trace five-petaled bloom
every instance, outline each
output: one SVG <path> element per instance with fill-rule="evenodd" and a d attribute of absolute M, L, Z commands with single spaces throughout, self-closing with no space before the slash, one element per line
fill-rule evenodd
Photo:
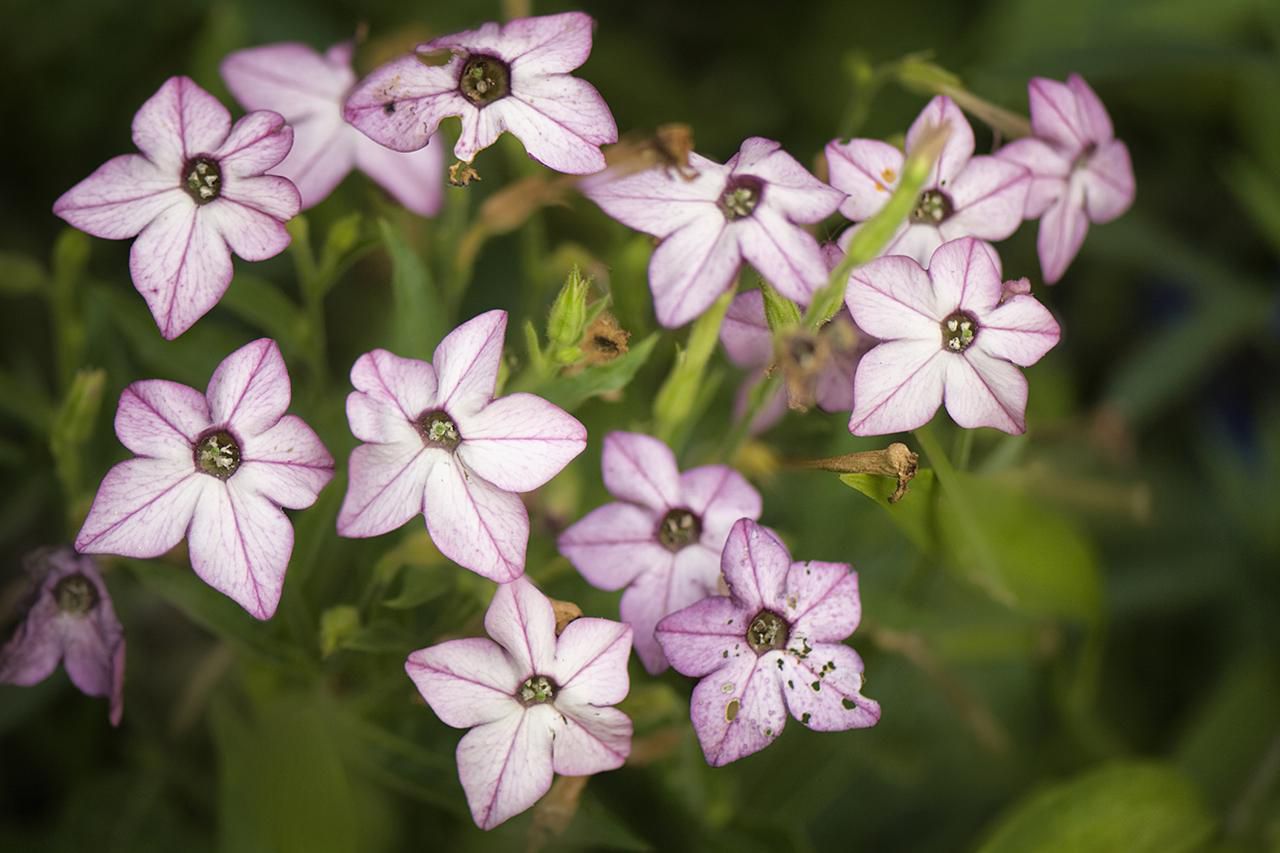
<path fill-rule="evenodd" d="M 356 390 L 347 397 L 347 414 L 353 434 L 364 443 L 350 455 L 350 484 L 338 518 L 338 533 L 351 537 L 371 537 L 397 528 L 421 511 L 434 543 L 445 556 L 474 572 L 503 583 L 522 575 L 529 532 L 528 514 L 518 494 L 542 487 L 586 447 L 586 430 L 578 420 L 542 398 L 523 392 L 493 400 L 507 321 L 506 311 L 494 310 L 474 318 L 449 333 L 435 350 L 432 363 L 400 357 L 381 349 L 360 356 L 350 374 Z"/>
<path fill-rule="evenodd" d="M 134 382 L 122 393 L 114 424 L 117 437 L 137 457 L 117 464 L 106 474 L 75 543 L 77 551 L 145 558 L 160 556 L 186 537 L 195 574 L 260 619 L 269 619 L 277 608 L 293 546 L 293 527 L 281 506 L 299 510 L 311 506 L 333 475 L 334 461 L 312 429 L 298 417 L 285 414 L 292 392 L 285 364 L 274 340 L 259 339 L 230 354 L 216 369 L 204 394 L 183 384 L 159 379 Z"/>
<path fill-rule="evenodd" d="M 283 224 L 298 213 L 301 201 L 296 187 L 285 177 L 263 174 L 281 162 L 290 151 L 294 133 L 277 112 L 251 112 L 232 125 L 229 111 L 215 98 L 186 77 L 172 77 L 140 109 L 133 119 L 132 138 L 141 153 L 116 156 L 59 198 L 52 211 L 73 226 L 97 237 L 112 239 L 138 238 L 131 248 L 130 267 L 134 285 L 143 296 L 164 338 L 172 339 L 183 333 L 219 301 L 232 280 L 231 252 L 248 261 L 264 260 L 282 252 L 291 240 Z"/>
<path fill-rule="evenodd" d="M 557 547 L 594 587 L 610 590 L 628 587 L 620 602 L 620 617 L 634 628 L 636 652 L 651 675 L 665 670 L 669 664 L 652 632 L 661 618 L 718 591 L 720 553 L 732 524 L 740 518 L 758 519 L 762 508 L 761 496 L 739 473 L 723 465 L 703 466 L 681 473 L 671 450 L 658 439 L 637 433 L 615 432 L 605 437 L 602 464 L 605 486 L 619 501 L 599 507 L 562 533 Z"/>
<path fill-rule="evenodd" d="M 829 275 L 817 240 L 800 226 L 819 222 L 837 209 L 844 194 L 817 180 L 774 141 L 752 136 L 724 166 L 692 152 L 688 163 L 697 174 L 690 180 L 662 166 L 619 178 L 606 173 L 584 182 L 580 189 L 609 215 L 628 226 L 662 239 L 650 259 L 649 278 L 658 319 L 666 327 L 677 327 L 699 316 L 732 284 L 744 259 L 786 297 L 805 303 Z"/>
<path fill-rule="evenodd" d="M 1018 366 L 1031 366 L 1059 341 L 1060 329 L 1050 312 L 1031 296 L 1026 281 L 1002 283 L 999 257 L 990 245 L 970 237 L 946 243 L 934 253 L 927 271 L 909 257 L 882 257 L 853 272 L 846 293 L 846 303 L 856 323 L 882 342 L 860 359 L 854 380 L 854 407 L 848 428 L 856 435 L 880 435 L 913 429 L 928 423 L 943 402 L 954 421 L 964 428 L 990 426 L 1015 435 L 1024 432 L 1028 385 Z"/>
<path fill-rule="evenodd" d="M 73 684 L 87 696 L 110 697 L 109 714 L 112 725 L 118 725 L 122 717 L 125 658 L 125 641 L 122 627 L 114 611 L 109 593 L 92 559 L 77 555 L 69 547 L 36 553 L 31 561 L 34 571 L 40 573 L 38 590 L 29 610 L 13 636 L 0 651 L 0 683 L 28 686 L 41 682 L 51 674 L 61 659 Z"/>
<path fill-rule="evenodd" d="M 880 718 L 879 704 L 862 696 L 863 662 L 856 652 L 842 642 L 855 631 L 862 615 L 856 575 L 846 563 L 794 562 L 784 545 L 768 530 L 745 518 L 734 524 L 724 548 L 721 565 L 731 595 L 710 597 L 661 620 L 656 635 L 673 667 L 684 675 L 702 679 L 692 692 L 692 722 L 708 763 L 718 767 L 765 748 L 782 733 L 788 712 L 811 730 L 836 731 L 873 726 Z"/>
<path fill-rule="evenodd" d="M 906 155 L 910 154 L 922 135 L 934 127 L 946 125 L 950 132 L 911 213 L 880 254 L 905 255 L 925 266 L 941 243 L 971 235 L 987 240 L 1001 240 L 1011 236 L 1021 223 L 1031 175 L 1017 164 L 991 156 L 973 156 L 975 141 L 973 131 L 961 110 L 946 95 L 933 98 L 912 124 L 906 136 L 906 153 L 883 141 L 858 138 L 844 144 L 834 140 L 825 147 L 832 185 L 848 194 L 840 212 L 857 223 L 869 219 L 883 207 L 899 182 Z M 859 225 L 841 234 L 840 243 L 846 249 Z"/>
<path fill-rule="evenodd" d="M 504 130 L 520 138 L 530 157 L 556 171 L 573 174 L 590 174 L 606 167 L 600 145 L 617 142 L 617 127 L 606 103 L 592 84 L 568 74 L 585 62 L 591 51 L 593 18 L 576 12 L 515 20 L 504 25 L 489 22 L 478 29 L 439 38 L 419 46 L 414 53 L 385 64 L 361 81 L 346 102 L 345 118 L 377 142 L 399 151 L 414 151 L 426 145 L 444 117 L 459 116 L 462 128 L 453 152 L 461 161 L 470 162 L 478 152 L 492 145 Z"/>
<path fill-rule="evenodd" d="M 380 145 L 345 121 L 342 104 L 357 80 L 352 67 L 352 43 L 335 44 L 324 55 L 301 43 L 280 43 L 237 51 L 224 58 L 220 70 L 229 89 L 245 108 L 275 110 L 294 128 L 294 145 L 288 156 L 272 172 L 288 178 L 298 186 L 304 210 L 323 201 L 354 168 L 363 171 L 409 210 L 426 217 L 437 212 L 441 204 L 444 172 L 440 145 L 430 145 L 407 154 Z"/>
<path fill-rule="evenodd" d="M 998 151 L 996 156 L 1030 169 L 1033 178 L 1025 209 L 1026 219 L 1040 218 L 1038 252 L 1045 281 L 1051 284 L 1058 281 L 1081 247 L 1090 222 L 1102 224 L 1116 219 L 1131 206 L 1135 193 L 1135 183 L 1127 145 L 1114 138 L 1113 125 L 1103 103 L 1080 76 L 1072 74 L 1066 84 L 1043 78 L 1032 78 L 1028 87 L 1033 136 L 1010 143 Z"/>
<path fill-rule="evenodd" d="M 528 808 L 548 791 L 554 775 L 585 776 L 621 767 L 631 750 L 632 722 L 613 706 L 627 696 L 631 629 L 621 623 L 595 618 L 579 618 L 569 623 L 557 639 L 551 602 L 524 577 L 498 587 L 484 620 L 489 638 L 454 639 L 410 654 L 405 669 L 429 705 L 448 726 L 472 729 L 459 742 L 456 755 L 460 779 L 475 823 L 487 831 Z"/>

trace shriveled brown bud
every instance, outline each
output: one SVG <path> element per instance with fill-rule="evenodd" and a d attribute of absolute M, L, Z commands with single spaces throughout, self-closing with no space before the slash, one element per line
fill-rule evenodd
<path fill-rule="evenodd" d="M 577 604 L 550 598 L 556 622 L 555 631 L 558 637 L 569 624 L 583 615 L 581 608 Z"/>
<path fill-rule="evenodd" d="M 919 456 L 903 443 L 896 442 L 881 450 L 865 451 L 812 460 L 799 460 L 789 463 L 794 467 L 830 471 L 844 474 L 857 473 L 896 478 L 897 482 L 896 490 L 888 499 L 890 503 L 896 503 L 906 494 L 909 482 L 916 476 Z"/>
<path fill-rule="evenodd" d="M 630 333 L 619 326 L 615 317 L 607 311 L 602 311 L 587 327 L 579 344 L 586 364 L 592 366 L 607 363 L 627 353 Z"/>
<path fill-rule="evenodd" d="M 474 182 L 482 180 L 478 172 L 468 163 L 458 161 L 449 167 L 449 181 L 452 186 L 459 187 L 465 187 Z"/>

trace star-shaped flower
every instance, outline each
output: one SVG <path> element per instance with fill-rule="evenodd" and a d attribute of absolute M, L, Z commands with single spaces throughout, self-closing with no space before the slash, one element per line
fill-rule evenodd
<path fill-rule="evenodd" d="M 351 454 L 349 487 L 337 523 L 341 536 L 368 537 L 395 530 L 421 511 L 436 547 L 454 562 L 500 583 L 522 576 L 529 531 L 528 514 L 518 494 L 543 486 L 586 447 L 586 430 L 578 420 L 542 398 L 523 392 L 493 400 L 507 321 L 506 311 L 496 310 L 481 315 L 456 328 L 439 343 L 431 364 L 378 350 L 360 356 L 350 374 L 356 390 L 346 400 L 351 432 L 364 443 Z"/>
<path fill-rule="evenodd" d="M 195 574 L 260 619 L 270 619 L 277 607 L 293 545 L 293 526 L 281 507 L 300 510 L 310 506 L 333 475 L 334 462 L 315 432 L 298 417 L 285 414 L 292 393 L 286 366 L 274 340 L 260 339 L 233 352 L 217 367 L 204 394 L 176 382 L 153 380 L 134 382 L 122 393 L 114 424 L 118 439 L 138 457 L 117 464 L 106 474 L 75 543 L 77 551 L 145 558 L 160 556 L 186 537 Z"/>
<path fill-rule="evenodd" d="M 694 727 L 708 764 L 719 767 L 765 748 L 781 734 L 789 713 L 813 731 L 836 731 L 874 726 L 881 716 L 879 704 L 861 695 L 864 666 L 858 654 L 842 642 L 855 631 L 862 615 L 856 575 L 846 563 L 794 562 L 784 545 L 768 530 L 745 518 L 734 524 L 722 554 L 722 568 L 731 595 L 706 598 L 661 620 L 656 635 L 673 667 L 684 675 L 702 679 L 693 690 L 691 712 Z"/>
<path fill-rule="evenodd" d="M 125 664 L 125 641 L 122 627 L 114 611 L 110 595 L 92 559 L 75 554 L 69 547 L 37 554 L 32 562 L 35 570 L 41 574 L 37 593 L 24 619 L 6 645 L 0 649 L 0 683 L 28 686 L 44 681 L 62 660 L 73 684 L 87 696 L 110 697 L 109 713 L 111 725 L 119 725 L 123 709 L 123 688 Z"/>
<path fill-rule="evenodd" d="M 1032 78 L 1028 87 L 1033 136 L 1010 143 L 998 151 L 996 157 L 1027 167 L 1034 176 L 1025 206 L 1026 219 L 1040 218 L 1038 252 L 1046 284 L 1058 282 L 1081 247 L 1091 222 L 1102 224 L 1116 219 L 1131 207 L 1135 194 L 1135 183 L 1127 145 L 1114 138 L 1113 124 L 1102 102 L 1083 79 L 1073 73 L 1065 84 L 1044 78 Z"/>
<path fill-rule="evenodd" d="M 846 303 L 855 322 L 882 342 L 861 358 L 854 379 L 854 407 L 848 428 L 856 435 L 878 435 L 910 430 L 926 424 L 944 401 L 949 415 L 963 428 L 990 426 L 1012 434 L 1024 433 L 1028 385 L 1019 367 L 1034 364 L 1059 341 L 1060 329 L 1053 316 L 1018 283 L 1003 284 L 999 258 L 992 246 L 970 237 L 946 243 L 933 254 L 927 271 L 909 257 L 882 257 L 854 271 L 847 288 Z"/>
<path fill-rule="evenodd" d="M 606 167 L 600 145 L 617 142 L 617 127 L 605 101 L 591 84 L 568 74 L 585 62 L 591 51 L 593 18 L 575 12 L 516 20 L 503 25 L 488 23 L 478 29 L 442 37 L 419 46 L 414 53 L 389 62 L 362 80 L 346 101 L 345 118 L 377 142 L 399 151 L 414 151 L 426 145 L 444 117 L 459 116 L 463 127 L 453 153 L 467 163 L 506 131 L 519 138 L 532 158 L 554 170 L 572 174 L 590 174 Z"/>
<path fill-rule="evenodd" d="M 526 579 L 520 578 L 498 587 L 484 620 L 490 638 L 455 639 L 411 653 L 405 669 L 433 710 L 448 726 L 471 729 L 456 748 L 459 775 L 475 823 L 487 831 L 531 806 L 548 791 L 554 773 L 571 776 L 589 775 L 621 767 L 631 750 L 632 720 L 612 706 L 627 696 L 631 628 L 614 621 L 582 617 L 569 623 L 557 639 L 551 602 Z"/>
<path fill-rule="evenodd" d="M 304 210 L 324 200 L 354 168 L 363 171 L 409 210 L 425 217 L 435 214 L 441 205 L 444 171 L 441 146 L 437 143 L 406 154 L 378 144 L 344 120 L 343 103 L 357 81 L 352 66 L 352 44 L 346 42 L 334 45 L 324 55 L 301 43 L 279 43 L 237 51 L 227 56 L 220 65 L 223 78 L 234 96 L 247 108 L 278 111 L 294 129 L 294 145 L 288 156 L 272 171 L 295 182 L 301 195 Z"/>
<path fill-rule="evenodd" d="M 887 143 L 870 139 L 855 139 L 847 143 L 832 141 L 826 148 L 831 184 L 849 195 L 840 208 L 843 214 L 857 223 L 869 219 L 883 207 L 899 182 L 905 158 L 928 129 L 946 124 L 950 133 L 911 214 L 880 254 L 905 255 L 925 266 L 940 244 L 969 235 L 992 241 L 1010 237 L 1020 224 L 1031 175 L 1013 163 L 990 156 L 974 156 L 975 136 L 961 109 L 947 96 L 934 97 L 911 125 L 906 137 L 906 153 Z M 839 244 L 846 249 L 858 225 L 841 235 Z"/>
<path fill-rule="evenodd" d="M 619 501 L 598 507 L 559 536 L 558 548 L 594 587 L 611 591 L 627 587 L 620 604 L 620 617 L 634 629 L 636 652 L 651 675 L 664 671 L 669 665 L 653 634 L 655 625 L 665 616 L 717 591 L 720 575 L 719 556 L 731 525 L 740 517 L 758 518 L 761 511 L 761 496 L 739 473 L 723 465 L 702 466 L 680 473 L 671 449 L 659 440 L 643 434 L 616 432 L 606 435 L 601 463 L 606 487 Z"/>
<path fill-rule="evenodd" d="M 744 259 L 786 297 L 805 303 L 829 275 L 816 239 L 800 226 L 818 222 L 835 211 L 844 195 L 816 179 L 774 141 L 752 136 L 724 166 L 695 153 L 689 154 L 689 166 L 696 174 L 690 179 L 662 166 L 617 178 L 608 173 L 580 184 L 580 189 L 609 215 L 631 228 L 653 235 L 662 241 L 652 255 L 648 272 L 657 316 L 662 325 L 675 328 L 699 316 L 732 284 Z"/>
<path fill-rule="evenodd" d="M 278 112 L 252 111 L 233 125 L 226 107 L 187 77 L 170 78 L 136 113 L 132 127 L 133 141 L 141 152 L 113 158 L 54 202 L 53 211 L 72 226 L 95 236 L 110 239 L 138 238 L 130 251 L 130 273 L 166 340 L 182 334 L 221 299 L 232 279 L 231 253 L 250 261 L 264 260 L 282 252 L 291 240 L 283 224 L 299 212 L 299 192 L 287 178 L 264 174 L 287 157 L 294 135 Z"/>

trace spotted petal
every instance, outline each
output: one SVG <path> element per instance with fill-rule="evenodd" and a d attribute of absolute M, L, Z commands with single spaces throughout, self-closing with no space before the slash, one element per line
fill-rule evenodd
<path fill-rule="evenodd" d="M 793 717 L 809 728 L 818 731 L 839 731 L 874 726 L 881 716 L 879 703 L 861 696 L 864 666 L 858 654 L 846 645 L 835 643 L 817 643 L 803 659 L 793 654 L 782 655 L 783 666 L 779 674 L 787 707 Z"/>
<path fill-rule="evenodd" d="M 692 721 L 706 760 L 712 767 L 718 767 L 764 749 L 780 735 L 786 723 L 787 713 L 776 665 L 781 653 L 775 651 L 758 658 L 752 653 L 731 659 L 725 666 L 704 678 L 693 690 L 691 705 Z"/>

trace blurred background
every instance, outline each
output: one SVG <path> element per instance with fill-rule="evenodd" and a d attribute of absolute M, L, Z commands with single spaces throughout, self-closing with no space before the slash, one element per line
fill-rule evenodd
<path fill-rule="evenodd" d="M 359 175 L 306 217 L 317 256 L 332 225 L 357 210 L 360 237 L 331 283 L 323 338 L 300 308 L 293 256 L 238 268 L 230 296 L 178 342 L 163 342 L 127 276 L 127 246 L 65 232 L 49 210 L 55 197 L 129 144 L 132 113 L 170 75 L 185 73 L 232 105 L 216 66 L 234 48 L 292 39 L 322 48 L 362 31 L 361 72 L 416 41 L 500 18 L 500 3 L 321 0 L 5 0 L 0 18 L 0 473 L 0 625 L 5 637 L 20 617 L 22 553 L 72 538 L 105 469 L 126 455 L 110 430 L 116 399 L 128 381 L 161 376 L 201 387 L 224 354 L 264 332 L 279 339 L 294 378 L 295 405 L 338 458 L 340 473 L 311 510 L 293 514 L 298 539 L 279 616 L 260 624 L 195 580 L 182 552 L 154 562 L 106 561 L 107 577 L 130 644 L 124 725 L 111 729 L 104 702 L 75 693 L 62 671 L 35 688 L 0 687 L 0 851 L 345 851 L 558 849 L 747 851 L 888 850 L 1280 851 L 1280 83 L 1280 3 L 1270 0 L 1087 0 L 828 2 L 534 3 L 535 14 L 579 8 L 598 18 L 593 55 L 578 73 L 600 88 L 624 133 L 678 120 L 693 126 L 699 152 L 723 160 L 749 135 L 772 137 L 810 166 L 831 137 L 900 135 L 928 98 L 898 83 L 895 61 L 923 50 L 981 97 L 1025 113 L 1027 78 L 1081 73 L 1096 88 L 1133 155 L 1138 201 L 1119 222 L 1095 228 L 1061 285 L 1043 287 L 1030 222 L 1000 248 L 1008 276 L 1026 275 L 1064 325 L 1063 343 L 1032 370 L 1028 435 L 940 433 L 971 492 L 965 513 L 935 496 L 928 475 L 891 512 L 874 485 L 786 467 L 786 460 L 867 449 L 838 415 L 792 416 L 734 457 L 765 494 L 765 517 L 801 558 L 850 561 L 860 570 L 865 620 L 851 642 L 867 660 L 868 694 L 884 706 L 876 729 L 822 736 L 793 723 L 772 748 L 718 771 L 706 767 L 686 719 L 690 682 L 670 673 L 653 680 L 634 663 L 627 709 L 637 724 L 634 761 L 486 835 L 470 824 L 452 757 L 457 737 L 418 700 L 401 667 L 405 653 L 451 635 L 475 633 L 492 587 L 436 555 L 417 522 L 375 541 L 338 540 L 332 531 L 352 440 L 342 410 L 349 364 L 374 345 L 425 358 L 453 322 L 494 306 L 512 311 L 511 374 L 523 368 L 518 323 L 540 324 L 570 265 L 578 262 L 606 290 L 635 350 L 655 330 L 644 273 L 650 245 L 573 196 L 481 246 L 474 268 L 458 273 L 457 251 L 487 196 L 540 170 L 508 139 L 476 160 L 484 182 L 449 194 L 434 223 L 399 210 Z M 551 596 L 577 600 L 588 614 L 615 617 L 618 594 L 590 590 L 554 550 L 554 532 L 606 500 L 599 476 L 599 443 L 608 429 L 643 428 L 682 333 L 657 338 L 626 387 L 593 399 L 563 385 L 551 391 L 589 426 L 590 448 L 533 500 L 529 572 Z M 718 458 L 739 377 L 717 353 L 678 447 L 686 465 Z M 431 296 L 452 280 L 465 295 L 451 302 Z M 974 122 L 982 151 L 992 134 Z"/>

